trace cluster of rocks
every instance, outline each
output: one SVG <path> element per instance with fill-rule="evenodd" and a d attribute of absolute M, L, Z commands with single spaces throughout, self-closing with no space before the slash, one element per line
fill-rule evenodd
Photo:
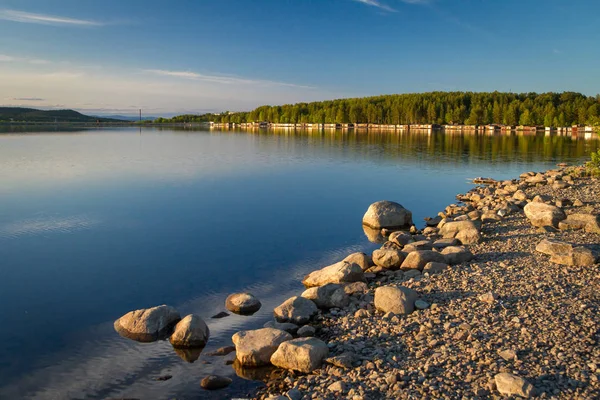
<path fill-rule="evenodd" d="M 425 229 L 419 230 L 413 225 L 412 214 L 398 203 L 380 202 L 371 205 L 362 222 L 386 241 L 369 256 L 358 252 L 337 263 L 307 275 L 303 281 L 307 289 L 299 296 L 290 298 L 274 310 L 275 321 L 268 323 L 269 328 L 234 335 L 237 361 L 249 365 L 274 365 L 285 370 L 278 378 L 271 379 L 257 394 L 258 398 L 286 399 L 469 398 L 539 397 L 544 398 L 596 398 L 600 392 L 599 299 L 600 279 L 597 262 L 600 183 L 589 178 L 577 178 L 577 171 L 562 169 L 541 174 L 529 173 L 511 181 L 479 180 L 485 184 L 457 197 L 462 203 L 450 205 L 436 216 L 427 220 Z M 305 332 L 314 338 L 302 338 Z"/>
<path fill-rule="evenodd" d="M 186 361 L 192 363 L 198 359 L 202 351 L 208 342 L 210 335 L 210 331 L 205 321 L 198 315 L 190 314 L 182 318 L 175 308 L 165 305 L 150 308 L 131 311 L 121 317 L 114 322 L 114 328 L 122 336 L 140 342 L 153 342 L 159 340 L 164 340 L 168 338 L 174 349 L 176 354 Z M 225 305 L 228 310 L 240 315 L 251 315 L 261 308 L 261 303 L 254 295 L 247 293 L 236 293 L 227 297 Z M 226 377 L 211 375 L 201 380 L 201 387 L 210 390 L 222 389 L 230 385 L 232 380 Z M 233 351 L 222 347 L 212 355 L 226 355 Z M 218 319 L 230 314 L 226 313 L 221 313 L 213 317 Z"/>

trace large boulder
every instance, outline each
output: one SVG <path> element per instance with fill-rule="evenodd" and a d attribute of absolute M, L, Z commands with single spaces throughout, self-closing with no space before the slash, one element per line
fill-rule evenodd
<path fill-rule="evenodd" d="M 350 299 L 343 286 L 339 284 L 328 284 L 323 286 L 308 288 L 301 295 L 302 297 L 313 301 L 318 308 L 327 309 L 336 307 L 337 308 L 342 308 L 348 306 Z"/>
<path fill-rule="evenodd" d="M 209 328 L 208 327 L 201 317 L 191 314 L 185 317 L 180 321 L 176 325 L 173 333 L 169 339 L 172 345 L 175 347 L 189 348 L 194 347 L 204 347 L 208 341 L 210 334 Z"/>
<path fill-rule="evenodd" d="M 275 319 L 279 322 L 289 322 L 300 325 L 307 324 L 310 320 L 318 311 L 317 307 L 313 301 L 303 297 L 294 296 L 283 303 L 274 309 L 274 313 Z"/>
<path fill-rule="evenodd" d="M 415 301 L 418 300 L 418 294 L 412 289 L 400 286 L 399 287 L 391 286 L 384 286 L 376 289 L 375 291 L 374 302 L 376 309 L 385 313 L 391 312 L 395 314 L 409 314 L 414 311 L 415 305 Z"/>
<path fill-rule="evenodd" d="M 365 271 L 370 268 L 373 264 L 373 260 L 367 254 L 360 252 L 355 252 L 357 253 L 353 253 L 346 257 L 343 261 L 353 264 L 353 263 L 359 265 L 363 271 Z"/>
<path fill-rule="evenodd" d="M 277 350 L 281 343 L 291 340 L 293 338 L 291 334 L 283 331 L 271 328 L 263 328 L 261 329 L 238 332 L 232 336 L 232 340 L 236 348 L 236 358 L 242 366 L 256 367 L 270 364 L 270 359 L 273 353 Z"/>
<path fill-rule="evenodd" d="M 472 244 L 477 243 L 481 240 L 480 229 L 480 225 L 474 221 L 468 220 L 462 221 L 445 222 L 441 227 L 439 233 L 442 237 L 448 239 L 455 238 L 463 244 Z"/>
<path fill-rule="evenodd" d="M 311 273 L 306 276 L 302 282 L 307 288 L 311 287 L 320 286 L 330 283 L 347 283 L 365 280 L 362 268 L 358 264 L 342 261 Z"/>
<path fill-rule="evenodd" d="M 509 396 L 520 396 L 526 398 L 528 398 L 534 395 L 535 389 L 532 385 L 523 378 L 517 376 L 509 373 L 500 373 L 495 375 L 494 379 L 497 389 L 501 394 Z"/>
<path fill-rule="evenodd" d="M 455 265 L 460 264 L 471 261 L 474 257 L 472 253 L 464 247 L 456 246 L 450 246 L 443 249 L 441 253 L 445 258 L 447 263 L 451 265 Z"/>
<path fill-rule="evenodd" d="M 258 311 L 261 307 L 261 303 L 256 297 L 249 293 L 234 293 L 227 297 L 226 302 L 226 307 L 228 310 L 237 314 L 245 315 L 249 315 L 253 314 Z"/>
<path fill-rule="evenodd" d="M 173 307 L 162 305 L 160 306 L 132 311 L 122 316 L 114 322 L 114 329 L 122 336 L 141 342 L 150 342 L 169 337 L 174 327 L 181 318 L 179 313 Z"/>
<path fill-rule="evenodd" d="M 422 250 L 418 251 L 414 251 L 408 254 L 408 255 L 399 268 L 402 270 L 407 270 L 416 269 L 420 271 L 424 269 L 425 265 L 431 262 L 446 263 L 446 258 L 441 254 L 437 252 L 430 250 Z"/>
<path fill-rule="evenodd" d="M 372 257 L 374 264 L 380 267 L 388 269 L 398 269 L 404 260 L 406 255 L 401 251 L 397 249 L 389 248 L 383 248 L 373 251 Z"/>
<path fill-rule="evenodd" d="M 324 359 L 328 357 L 329 351 L 327 344 L 320 339 L 312 338 L 303 338 L 295 339 L 282 343 L 271 357 L 271 363 L 278 367 L 290 370 L 298 371 L 302 373 L 310 373 L 321 366 Z"/>
<path fill-rule="evenodd" d="M 536 202 L 532 202 L 527 204 L 524 208 L 525 215 L 530 221 L 533 226 L 540 227 L 550 226 L 557 227 L 559 222 L 567 218 L 565 214 L 560 208 L 544 203 Z"/>
<path fill-rule="evenodd" d="M 370 205 L 363 218 L 363 224 L 373 228 L 404 228 L 409 227 L 413 224 L 411 211 L 408 210 L 398 203 L 387 201 L 380 201 Z"/>

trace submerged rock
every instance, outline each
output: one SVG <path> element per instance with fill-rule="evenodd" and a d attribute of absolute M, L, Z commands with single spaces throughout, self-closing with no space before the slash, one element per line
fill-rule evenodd
<path fill-rule="evenodd" d="M 201 387 L 207 390 L 217 390 L 225 388 L 229 386 L 233 381 L 229 378 L 220 376 L 213 375 L 203 378 L 201 382 Z"/>
<path fill-rule="evenodd" d="M 169 337 L 174 327 L 181 318 L 179 313 L 173 307 L 162 305 L 156 307 L 132 311 L 122 316 L 114 322 L 114 329 L 122 336 L 134 340 L 142 342 L 150 342 L 165 339 Z"/>
<path fill-rule="evenodd" d="M 367 211 L 363 217 L 363 224 L 373 228 L 404 228 L 412 226 L 412 213 L 408 210 L 398 203 L 387 201 L 380 201 L 370 205 Z"/>

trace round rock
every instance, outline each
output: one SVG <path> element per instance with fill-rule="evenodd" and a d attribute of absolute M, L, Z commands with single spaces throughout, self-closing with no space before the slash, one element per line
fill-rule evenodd
<path fill-rule="evenodd" d="M 230 311 L 237 314 L 244 315 L 249 315 L 253 314 L 259 310 L 262 305 L 260 301 L 253 295 L 249 293 L 234 293 L 227 297 L 226 302 L 226 308 Z"/>
<path fill-rule="evenodd" d="M 208 341 L 210 334 L 209 329 L 205 322 L 198 315 L 190 314 L 183 318 L 175 327 L 174 331 L 169 340 L 174 347 L 204 347 Z"/>
<path fill-rule="evenodd" d="M 413 224 L 412 219 L 412 212 L 406 209 L 399 203 L 388 201 L 378 201 L 378 202 L 371 204 L 363 218 L 363 224 L 375 229 L 388 228 L 404 228 L 409 227 Z"/>

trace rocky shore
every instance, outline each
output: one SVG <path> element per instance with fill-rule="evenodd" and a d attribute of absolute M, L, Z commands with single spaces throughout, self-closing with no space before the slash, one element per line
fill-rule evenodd
<path fill-rule="evenodd" d="M 260 399 L 286 400 L 331 399 L 500 399 L 510 397 L 557 399 L 600 399 L 600 180 L 586 176 L 584 167 L 562 167 L 542 173 L 525 172 L 517 180 L 499 181 L 489 178 L 475 178 L 472 191 L 457 196 L 458 201 L 427 220 L 421 231 L 413 224 L 412 213 L 396 202 L 382 201 L 372 204 L 362 219 L 367 236 L 383 244 L 371 254 L 355 253 L 336 263 L 307 274 L 302 282 L 306 289 L 274 308 L 273 319 L 261 328 L 234 333 L 231 346 L 223 347 L 207 355 L 232 367 L 237 375 L 245 379 L 265 381 L 266 385 L 250 395 Z M 174 308 L 163 305 L 129 312 L 114 322 L 115 330 L 124 337 L 143 342 L 169 339 L 176 353 L 189 363 L 197 360 L 210 339 L 209 325 L 199 316 L 192 314 L 182 317 Z M 233 293 L 223 302 L 228 312 L 250 316 L 263 306 L 251 293 Z M 222 390 L 233 382 L 229 377 L 212 375 L 204 377 L 199 385 L 206 390 Z M 230 314 L 222 312 L 211 318 L 223 318 Z"/>
<path fill-rule="evenodd" d="M 254 394 L 259 399 L 431 399 L 533 397 L 551 399 L 600 399 L 600 293 L 600 183 L 596 178 L 580 177 L 583 168 L 562 168 L 539 174 L 527 173 L 512 181 L 478 180 L 482 183 L 429 221 L 422 231 L 413 226 L 409 234 L 368 220 L 367 225 L 380 230 L 387 241 L 371 255 L 352 254 L 345 260 L 308 275 L 303 281 L 307 290 L 276 308 L 270 327 L 234 335 L 238 362 L 257 365 L 273 364 L 284 369 L 269 376 L 264 387 Z M 391 224 L 398 220 L 404 225 L 412 216 L 387 201 L 381 214 L 370 209 L 365 216 Z"/>

